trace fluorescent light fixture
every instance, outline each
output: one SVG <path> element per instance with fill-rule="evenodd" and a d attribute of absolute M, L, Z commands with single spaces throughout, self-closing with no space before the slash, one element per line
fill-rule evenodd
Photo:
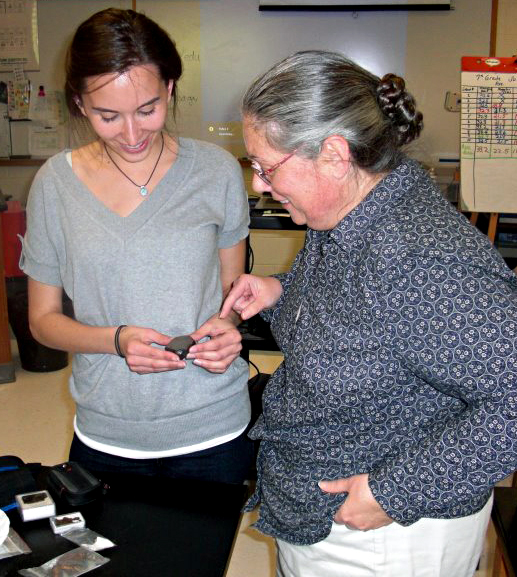
<path fill-rule="evenodd" d="M 259 11 L 297 10 L 332 11 L 348 11 L 401 10 L 451 10 L 451 0 L 259 0 Z"/>

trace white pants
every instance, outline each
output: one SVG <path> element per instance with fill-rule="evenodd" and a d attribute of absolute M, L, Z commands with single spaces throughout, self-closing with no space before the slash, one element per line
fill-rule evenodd
<path fill-rule="evenodd" d="M 492 496 L 482 510 L 470 516 L 454 519 L 422 519 L 407 528 L 395 523 L 378 529 L 364 532 L 347 529 L 344 525 L 333 524 L 331 532 L 326 539 L 313 545 L 304 546 L 292 545 L 277 538 L 278 560 L 276 577 L 472 577 L 480 558 L 493 501 Z"/>

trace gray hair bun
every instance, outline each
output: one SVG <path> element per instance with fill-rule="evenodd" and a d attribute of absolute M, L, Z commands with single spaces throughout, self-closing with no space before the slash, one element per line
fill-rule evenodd
<path fill-rule="evenodd" d="M 423 116 L 421 112 L 416 109 L 416 104 L 412 95 L 405 90 L 405 84 L 404 79 L 394 74 L 390 73 L 382 77 L 379 82 L 377 89 L 377 99 L 380 109 L 390 120 L 397 134 L 399 146 L 408 144 L 418 137 L 423 127 Z"/>

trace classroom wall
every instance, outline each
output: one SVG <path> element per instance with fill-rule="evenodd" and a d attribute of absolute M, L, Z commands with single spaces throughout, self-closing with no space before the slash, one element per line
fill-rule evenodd
<path fill-rule="evenodd" d="M 514 0 L 498 0 L 498 16 L 497 21 L 496 52 L 495 56 L 507 57 L 517 55 L 517 2 Z"/>
<path fill-rule="evenodd" d="M 491 0 L 453 0 L 452 4 L 454 9 L 448 12 L 410 12 L 408 20 L 406 66 L 406 81 L 424 115 L 424 129 L 421 137 L 417 142 L 415 155 L 431 165 L 438 165 L 438 158 L 453 157 L 459 158 L 460 124 L 460 112 L 449 112 L 444 107 L 446 91 L 460 92 L 461 57 L 468 55 L 478 56 L 489 55 L 491 12 Z M 515 5 L 515 0 L 507 0 Z"/>
<path fill-rule="evenodd" d="M 139 0 L 136 7 L 155 19 L 171 33 L 184 59 L 185 73 L 180 85 L 179 132 L 199 137 L 207 136 L 207 125 L 217 120 L 213 105 L 228 97 L 228 114 L 238 118 L 238 100 L 244 75 L 254 76 L 285 54 L 302 48 L 327 47 L 344 51 L 378 74 L 393 71 L 404 75 L 424 114 L 425 126 L 423 136 L 413 150 L 413 155 L 430 164 L 435 163 L 440 156 L 453 157 L 459 154 L 459 114 L 444 110 L 445 92 L 460 90 L 460 57 L 469 54 L 487 54 L 490 34 L 490 0 L 453 0 L 454 10 L 445 12 L 361 13 L 335 13 L 322 15 L 314 12 L 298 15 L 264 16 L 258 13 L 256 0 Z M 38 4 L 41 71 L 27 73 L 35 85 L 43 84 L 51 88 L 61 87 L 64 79 L 63 68 L 66 45 L 77 25 L 95 11 L 111 6 L 131 8 L 131 0 L 40 0 Z M 37 168 L 15 167 L 0 167 L 0 189 L 17 199 L 25 201 L 31 181 Z M 210 87 L 216 83 L 222 93 L 212 94 Z M 4 80 L 10 75 L 0 72 L 0 80 Z M 232 80 L 232 70 L 234 78 L 239 80 L 239 87 Z M 509 4 L 515 4 L 514 0 L 505 0 Z"/>

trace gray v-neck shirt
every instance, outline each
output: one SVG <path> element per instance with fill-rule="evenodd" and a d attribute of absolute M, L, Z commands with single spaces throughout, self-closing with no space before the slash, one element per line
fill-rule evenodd
<path fill-rule="evenodd" d="M 38 172 L 32 185 L 27 206 L 27 231 L 23 244 L 21 266 L 27 275 L 42 283 L 62 287 L 73 301 L 75 317 L 79 322 L 94 326 L 136 325 L 151 328 L 171 336 L 190 333 L 218 311 L 222 297 L 218 249 L 231 247 L 247 236 L 249 220 L 248 204 L 239 164 L 231 154 L 212 144 L 180 138 L 177 159 L 150 195 L 128 217 L 121 217 L 102 204 L 77 177 L 66 159 L 66 150 L 49 159 Z M 247 387 L 248 370 L 245 361 L 238 357 L 223 375 L 210 373 L 188 362 L 185 370 L 141 375 L 131 372 L 122 358 L 112 354 L 74 354 L 70 388 L 77 407 L 76 424 L 82 434 L 101 443 L 140 451 L 162 451 L 199 443 L 240 430 L 248 424 L 250 414 Z"/>

